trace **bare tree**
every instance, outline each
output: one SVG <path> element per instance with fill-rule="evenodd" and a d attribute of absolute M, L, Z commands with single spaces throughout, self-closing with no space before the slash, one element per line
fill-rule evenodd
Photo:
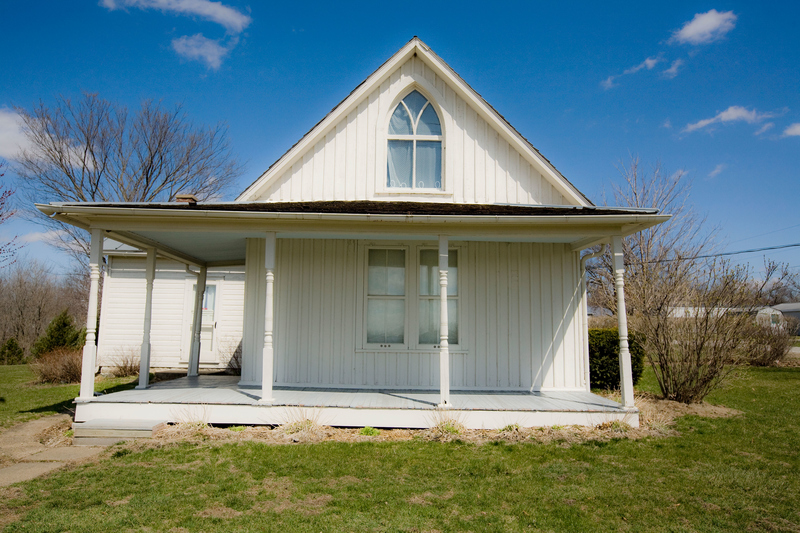
<path fill-rule="evenodd" d="M 704 226 L 705 218 L 700 216 L 689 203 L 691 183 L 682 169 L 671 174 L 664 171 L 660 163 L 656 163 L 649 172 L 643 170 L 638 156 L 632 156 L 628 165 L 620 164 L 618 168 L 622 177 L 622 184 L 613 184 L 613 204 L 617 206 L 658 209 L 661 213 L 673 215 L 669 221 L 647 229 L 623 239 L 623 249 L 625 268 L 625 285 L 627 312 L 634 315 L 650 297 L 649 291 L 655 277 L 659 275 L 662 264 L 680 259 L 681 268 L 692 268 L 700 266 L 693 261 L 696 257 L 713 252 L 716 230 L 707 231 Z M 616 312 L 616 299 L 614 285 L 614 273 L 610 254 L 606 253 L 589 265 L 590 304 Z"/>
<path fill-rule="evenodd" d="M 6 189 L 0 188 L 0 225 L 15 215 L 15 211 L 10 205 L 11 196 L 15 193 L 12 189 Z M 19 248 L 15 236 L 9 242 L 0 243 L 0 268 L 13 264 L 15 255 Z M 5 161 L 0 160 L 0 178 L 4 178 L 6 165 Z"/>
<path fill-rule="evenodd" d="M 193 193 L 201 200 L 220 197 L 241 173 L 241 167 L 231 152 L 226 129 L 222 124 L 212 128 L 198 127 L 191 123 L 179 106 L 169 110 L 149 100 L 143 101 L 137 112 L 129 113 L 127 107 L 104 100 L 96 94 L 86 93 L 76 102 L 62 96 L 50 108 L 42 102 L 29 111 L 20 107 L 16 109 L 22 118 L 31 148 L 22 151 L 16 159 L 16 170 L 21 179 L 27 199 L 38 202 L 138 202 L 171 201 L 180 192 Z M 40 216 L 40 221 L 55 230 L 62 247 L 84 261 L 89 248 L 86 232 Z"/>

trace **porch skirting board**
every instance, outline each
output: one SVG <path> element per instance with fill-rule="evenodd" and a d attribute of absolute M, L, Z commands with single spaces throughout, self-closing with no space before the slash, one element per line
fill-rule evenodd
<path fill-rule="evenodd" d="M 274 387 L 274 405 L 258 405 L 259 390 L 238 388 L 236 376 L 200 376 L 156 383 L 146 390 L 127 390 L 77 402 L 75 420 L 81 422 L 97 419 L 157 419 L 172 422 L 202 422 L 214 424 L 279 425 L 302 418 L 312 418 L 322 424 L 342 427 L 425 428 L 432 426 L 444 416 L 456 419 L 470 429 L 498 429 L 514 423 L 524 427 L 561 425 L 593 426 L 601 423 L 620 420 L 637 428 L 639 420 L 638 411 L 624 409 L 618 403 L 585 391 L 552 391 L 535 393 L 499 391 L 489 392 L 451 391 L 452 408 L 442 412 L 436 409 L 439 398 L 439 391 L 361 390 Z"/>

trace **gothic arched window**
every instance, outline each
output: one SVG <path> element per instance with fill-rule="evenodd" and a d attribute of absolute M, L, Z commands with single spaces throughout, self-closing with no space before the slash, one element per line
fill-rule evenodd
<path fill-rule="evenodd" d="M 442 133 L 439 118 L 431 103 L 415 89 L 410 93 L 397 105 L 390 119 L 388 131 L 387 168 L 387 187 L 392 188 L 431 189 L 442 189 Z"/>

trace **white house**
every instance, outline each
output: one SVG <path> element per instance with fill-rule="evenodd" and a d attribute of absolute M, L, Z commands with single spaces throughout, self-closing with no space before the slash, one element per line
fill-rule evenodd
<path fill-rule="evenodd" d="M 622 405 L 589 393 L 582 250 L 604 242 L 613 246 L 619 307 L 624 309 L 621 238 L 668 219 L 652 210 L 596 207 L 423 42 L 415 37 L 363 82 L 231 203 L 61 204 L 38 205 L 42 212 L 92 232 L 92 279 L 82 386 L 76 409 L 76 422 L 101 418 L 177 420 L 200 416 L 209 423 L 283 423 L 297 407 L 314 408 L 324 423 L 347 426 L 426 427 L 438 410 L 446 410 L 471 427 L 501 427 L 505 425 L 592 424 L 620 418 L 638 424 L 633 398 L 625 313 L 620 313 Z M 140 388 L 104 396 L 93 395 L 96 368 L 132 351 L 141 354 Z M 109 249 L 98 338 L 96 308 L 104 238 L 141 250 L 138 255 Z M 223 367 L 238 348 L 241 352 L 241 377 L 197 375 L 199 367 Z M 187 367 L 187 378 L 149 385 L 149 366 Z"/>

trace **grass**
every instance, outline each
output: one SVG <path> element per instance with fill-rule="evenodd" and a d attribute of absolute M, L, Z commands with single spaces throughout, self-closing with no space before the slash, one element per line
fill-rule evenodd
<path fill-rule="evenodd" d="M 12 366 L 0 366 L 0 428 L 8 427 L 17 423 L 57 413 L 69 412 L 72 408 L 72 402 L 79 393 L 79 384 L 56 385 L 35 383 L 36 375 L 27 365 L 14 365 Z M 113 392 L 133 387 L 133 378 L 100 379 L 96 385 L 96 391 L 102 391 Z"/>
<path fill-rule="evenodd" d="M 708 400 L 744 411 L 745 415 L 724 419 L 685 417 L 678 420 L 679 437 L 573 445 L 505 444 L 471 445 L 455 440 L 446 443 L 425 441 L 344 443 L 272 446 L 250 442 L 219 444 L 207 442 L 151 448 L 132 446 L 111 448 L 105 460 L 68 469 L 19 485 L 18 493 L 0 499 L 0 513 L 16 517 L 4 531 L 210 531 L 495 531 L 797 531 L 800 527 L 800 393 L 800 368 L 747 369 L 729 387 L 713 394 Z"/>

